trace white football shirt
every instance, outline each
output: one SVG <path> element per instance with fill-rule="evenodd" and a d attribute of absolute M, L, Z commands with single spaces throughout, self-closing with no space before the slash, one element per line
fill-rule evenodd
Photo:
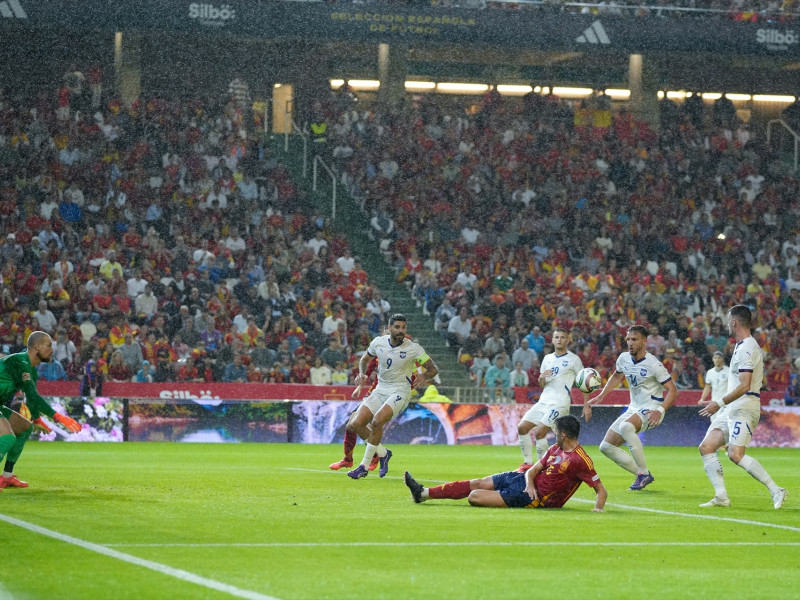
<path fill-rule="evenodd" d="M 723 398 L 727 393 L 728 380 L 729 376 L 729 367 L 724 365 L 721 369 L 717 370 L 716 367 L 707 371 L 705 378 L 706 385 L 710 385 L 712 391 L 711 400 L 715 402 L 719 399 Z"/>
<path fill-rule="evenodd" d="M 418 364 L 422 364 L 429 360 L 428 356 L 419 344 L 406 338 L 400 345 L 392 347 L 389 334 L 374 338 L 367 350 L 369 355 L 378 357 L 378 384 L 374 391 L 380 394 L 409 394 L 411 387 L 411 378 L 415 371 Z"/>
<path fill-rule="evenodd" d="M 643 407 L 653 401 L 663 401 L 663 385 L 672 378 L 662 363 L 653 355 L 647 352 L 641 360 L 635 361 L 629 352 L 623 352 L 618 358 L 616 365 L 616 371 L 624 374 L 627 380 L 630 393 L 631 406 L 636 408 Z"/>
<path fill-rule="evenodd" d="M 559 356 L 554 353 L 546 355 L 541 364 L 540 371 L 543 372 L 549 369 L 553 369 L 553 375 L 548 378 L 546 382 L 540 397 L 540 402 L 560 402 L 571 401 L 571 390 L 578 372 L 584 368 L 579 357 L 570 351 L 566 351 L 565 354 Z"/>
<path fill-rule="evenodd" d="M 729 404 L 733 409 L 746 408 L 753 408 L 760 409 L 760 392 L 764 374 L 763 353 L 755 339 L 751 336 L 737 343 L 731 360 L 728 380 L 727 393 L 733 391 L 739 384 L 739 374 L 743 372 L 751 372 L 752 376 L 749 390 L 739 398 Z"/>

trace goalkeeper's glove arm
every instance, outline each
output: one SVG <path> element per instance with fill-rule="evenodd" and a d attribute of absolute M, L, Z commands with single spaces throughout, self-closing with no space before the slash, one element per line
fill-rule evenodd
<path fill-rule="evenodd" d="M 55 421 L 62 425 L 71 432 L 76 433 L 81 431 L 81 425 L 76 421 L 70 417 L 59 413 L 55 413 L 54 418 Z"/>

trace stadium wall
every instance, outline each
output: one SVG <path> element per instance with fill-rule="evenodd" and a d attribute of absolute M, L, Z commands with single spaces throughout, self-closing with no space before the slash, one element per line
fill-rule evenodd
<path fill-rule="evenodd" d="M 115 384 L 134 395 L 81 398 L 71 385 L 61 385 L 62 393 L 55 396 L 53 382 L 41 382 L 48 400 L 55 409 L 69 414 L 84 425 L 79 434 L 69 434 L 57 427 L 41 440 L 89 441 L 247 442 L 342 443 L 347 419 L 358 403 L 347 399 L 353 387 L 281 385 L 159 384 Z M 384 436 L 385 443 L 517 445 L 517 423 L 530 407 L 528 402 L 503 404 L 430 402 L 412 403 L 404 413 L 387 426 Z M 700 392 L 682 392 L 679 404 L 671 408 L 662 426 L 641 435 L 646 445 L 693 446 L 700 442 L 708 426 L 708 420 L 699 416 L 696 401 Z M 753 446 L 800 448 L 800 407 L 762 406 L 762 419 L 753 436 Z M 606 430 L 624 408 L 628 393 L 618 389 L 610 401 L 617 403 L 595 407 L 592 420 L 583 425 L 582 442 L 587 445 L 599 444 Z M 581 404 L 574 404 L 571 413 L 580 416 Z M 247 389 L 246 398 L 229 392 Z M 146 396 L 141 386 L 151 386 Z"/>

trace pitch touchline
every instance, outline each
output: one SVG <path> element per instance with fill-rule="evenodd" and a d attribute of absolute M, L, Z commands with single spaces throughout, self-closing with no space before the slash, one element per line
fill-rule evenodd
<path fill-rule="evenodd" d="M 697 514 L 668 511 L 643 507 L 626 505 L 607 502 L 605 506 L 619 508 L 642 512 L 647 512 L 672 516 L 711 520 L 766 527 L 785 530 L 800 533 L 800 527 L 792 527 L 792 526 L 721 516 L 709 514 Z M 322 473 L 336 473 L 329 470 L 310 469 L 290 467 L 285 467 L 286 470 L 291 470 Z M 594 504 L 594 500 L 583 499 L 579 498 L 573 498 L 572 501 Z M 436 483 L 447 483 L 439 480 L 422 479 L 425 481 L 430 481 Z M 390 477 L 394 479 L 402 479 L 399 477 Z"/>
<path fill-rule="evenodd" d="M 141 558 L 112 549 L 105 545 L 96 544 L 5 515 L 0 514 L 0 520 L 27 530 L 113 558 L 191 583 L 249 600 L 280 600 L 274 597 L 243 589 L 211 579 L 200 576 L 193 573 Z"/>
<path fill-rule="evenodd" d="M 234 543 L 112 543 L 104 546 L 125 547 L 187 547 L 191 548 L 244 547 L 288 548 L 321 547 L 460 547 L 479 546 L 512 547 L 522 546 L 529 547 L 547 547 L 558 546 L 573 547 L 577 546 L 594 547 L 602 546 L 629 547 L 650 546 L 654 547 L 675 546 L 695 546 L 700 547 L 711 546 L 720 547 L 741 546 L 745 547 L 760 546 L 779 547 L 777 546 L 794 547 L 800 546 L 800 542 L 660 542 L 596 542 L 592 541 L 578 542 L 532 542 L 524 541 L 502 542 L 479 541 L 473 542 L 316 542 Z"/>

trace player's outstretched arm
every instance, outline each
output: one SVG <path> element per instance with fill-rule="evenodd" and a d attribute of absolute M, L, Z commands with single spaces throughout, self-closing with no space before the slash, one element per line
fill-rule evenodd
<path fill-rule="evenodd" d="M 609 378 L 602 391 L 596 396 L 587 402 L 590 406 L 601 402 L 608 394 L 619 386 L 624 378 L 624 374 L 616 370 Z"/>
<path fill-rule="evenodd" d="M 81 425 L 76 421 L 70 417 L 59 413 L 55 413 L 53 417 L 55 421 L 62 425 L 72 433 L 77 433 L 81 431 Z"/>
<path fill-rule="evenodd" d="M 591 405 L 589 402 L 590 398 L 590 394 L 582 392 L 584 403 L 582 409 L 582 416 L 586 422 L 589 422 L 592 416 L 592 410 Z"/>
<path fill-rule="evenodd" d="M 607 499 L 607 491 L 602 482 L 598 482 L 598 483 L 595 487 L 597 497 L 595 506 L 592 508 L 592 512 L 604 512 L 604 506 Z"/>
<path fill-rule="evenodd" d="M 417 377 L 414 382 L 414 389 L 422 389 L 428 386 L 433 380 L 439 372 L 439 370 L 433 359 L 429 358 L 426 362 L 421 365 L 424 370 L 424 372 L 421 377 Z"/>

